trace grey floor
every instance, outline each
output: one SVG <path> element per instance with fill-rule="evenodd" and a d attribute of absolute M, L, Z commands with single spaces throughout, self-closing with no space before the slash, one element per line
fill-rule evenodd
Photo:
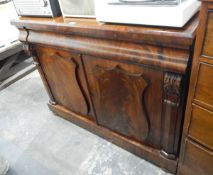
<path fill-rule="evenodd" d="M 146 161 L 118 147 L 95 135 L 67 121 L 56 116 L 48 110 L 46 103 L 48 102 L 48 98 L 44 89 L 43 85 L 37 72 L 34 72 L 0 92 L 0 155 L 6 157 L 10 163 L 10 169 L 7 175 L 169 175 L 157 167 Z"/>

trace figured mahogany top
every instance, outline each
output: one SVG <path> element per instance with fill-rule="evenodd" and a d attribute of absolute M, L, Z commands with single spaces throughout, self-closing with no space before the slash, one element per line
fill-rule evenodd
<path fill-rule="evenodd" d="M 20 29 L 23 28 L 31 30 L 46 31 L 50 31 L 54 32 L 75 35 L 84 36 L 98 38 L 103 38 L 107 39 L 116 40 L 128 41 L 138 43 L 144 43 L 161 45 L 165 45 L 170 47 L 174 47 L 187 48 L 192 44 L 195 36 L 196 30 L 198 23 L 198 19 L 196 14 L 185 26 L 181 28 L 163 27 L 157 27 L 137 25 L 132 25 L 112 24 L 99 22 L 94 19 L 76 18 L 65 18 L 61 17 L 53 18 L 41 18 L 25 17 L 21 17 L 16 20 L 12 20 L 11 23 Z"/>

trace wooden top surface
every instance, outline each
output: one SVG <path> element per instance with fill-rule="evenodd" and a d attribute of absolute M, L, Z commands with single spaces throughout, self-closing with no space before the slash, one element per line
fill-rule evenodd
<path fill-rule="evenodd" d="M 160 44 L 171 46 L 182 47 L 186 47 L 190 46 L 193 42 L 195 36 L 196 30 L 198 23 L 198 15 L 195 15 L 183 28 L 161 27 L 144 26 L 140 25 L 131 25 L 113 24 L 97 22 L 95 19 L 75 18 L 65 18 L 61 17 L 53 18 L 45 18 L 25 17 L 21 17 L 17 20 L 12 20 L 11 23 L 19 28 L 25 28 L 30 30 L 45 31 L 50 31 L 58 33 L 62 33 L 67 34 L 85 36 L 99 38 L 104 38 L 108 39 L 117 40 L 129 41 L 139 43 Z"/>

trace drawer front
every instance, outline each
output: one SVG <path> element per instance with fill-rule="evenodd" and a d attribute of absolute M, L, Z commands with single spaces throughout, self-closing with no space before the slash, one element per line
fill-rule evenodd
<path fill-rule="evenodd" d="M 212 11 L 210 12 L 209 12 L 207 25 L 205 39 L 204 41 L 203 52 L 202 54 L 208 56 L 213 57 L 213 31 L 212 33 L 213 29 L 213 11 Z"/>
<path fill-rule="evenodd" d="M 210 151 L 190 141 L 186 141 L 185 153 L 184 154 L 184 159 L 182 163 L 181 173 L 179 174 L 184 175 L 212 175 L 213 173 L 213 153 Z"/>
<path fill-rule="evenodd" d="M 202 63 L 201 62 L 200 66 L 198 78 L 196 87 L 195 96 L 195 100 L 197 100 L 208 105 L 209 107 L 213 108 L 213 65 Z"/>
<path fill-rule="evenodd" d="M 211 149 L 213 149 L 213 112 L 200 107 L 196 105 L 193 105 L 191 119 L 189 129 L 189 133 L 190 137 L 191 137 L 200 143 Z"/>

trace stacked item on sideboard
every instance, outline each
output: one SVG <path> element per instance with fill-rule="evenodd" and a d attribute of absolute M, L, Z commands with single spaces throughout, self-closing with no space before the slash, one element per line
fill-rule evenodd
<path fill-rule="evenodd" d="M 200 6 L 200 2 L 196 0 L 183 0 L 185 1 L 177 0 L 95 0 L 96 19 L 99 21 L 104 22 L 116 23 L 133 24 L 148 25 L 159 26 L 182 27 L 186 24 L 193 15 L 198 11 Z"/>
<path fill-rule="evenodd" d="M 177 5 L 182 1 L 178 0 L 110 0 L 108 3 L 112 5 L 149 5 L 166 6 Z"/>
<path fill-rule="evenodd" d="M 29 16 L 50 17 L 54 17 L 61 16 L 62 13 L 64 17 L 78 17 L 91 18 L 95 18 L 95 11 L 94 0 L 43 0 L 13 0 L 14 4 L 14 5 L 19 16 Z"/>
<path fill-rule="evenodd" d="M 13 0 L 15 6 L 18 14 L 21 16 L 38 16 L 51 17 L 60 16 L 62 11 L 63 17 L 72 17 L 95 18 L 99 21 L 104 22 L 116 23 L 131 24 L 145 25 L 160 26 L 179 27 L 183 27 L 195 13 L 199 10 L 200 4 L 199 0 L 76 0 L 23 0 Z"/>
<path fill-rule="evenodd" d="M 48 17 L 52 17 L 61 16 L 61 12 L 60 7 L 58 1 L 59 0 L 13 0 L 13 1 L 16 11 L 19 16 L 31 16 Z"/>
<path fill-rule="evenodd" d="M 63 16 L 66 17 L 76 17 L 91 18 L 95 18 L 95 4 L 94 0 L 59 0 L 59 2 Z"/>

